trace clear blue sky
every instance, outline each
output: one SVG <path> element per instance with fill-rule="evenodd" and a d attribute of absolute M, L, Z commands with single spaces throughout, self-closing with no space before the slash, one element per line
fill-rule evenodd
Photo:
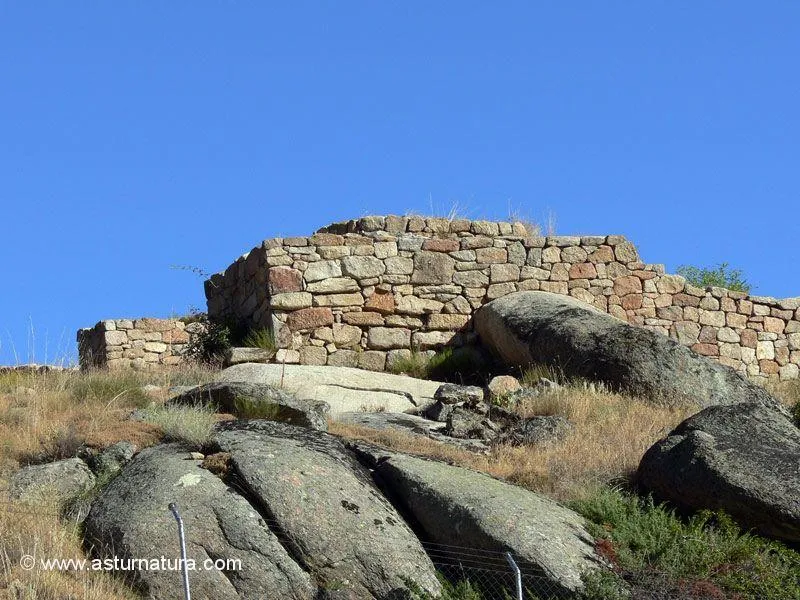
<path fill-rule="evenodd" d="M 189 265 L 215 273 L 266 237 L 307 234 L 330 222 L 370 214 L 448 212 L 455 204 L 465 216 L 505 219 L 511 211 L 541 222 L 553 213 L 558 234 L 625 234 L 638 245 L 644 259 L 675 269 L 679 264 L 714 265 L 724 260 L 743 270 L 759 295 L 800 296 L 800 169 L 800 2 L 256 2 L 252 1 L 82 2 L 0 1 L 0 229 L 4 251 L 0 267 L 0 364 L 75 356 L 74 331 L 105 318 L 178 315 L 204 303 L 201 278 L 170 265 Z"/>

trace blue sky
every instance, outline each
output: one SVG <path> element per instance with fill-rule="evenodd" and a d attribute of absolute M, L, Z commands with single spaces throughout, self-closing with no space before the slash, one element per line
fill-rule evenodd
<path fill-rule="evenodd" d="M 201 278 L 172 264 L 217 272 L 264 238 L 308 234 L 330 222 L 371 214 L 447 213 L 455 206 L 466 217 L 504 219 L 512 213 L 545 223 L 552 214 L 558 234 L 624 234 L 634 241 L 647 262 L 709 266 L 725 261 L 742 270 L 759 295 L 800 296 L 799 226 L 800 98 L 800 4 L 793 2 L 263 2 L 16 2 L 0 2 L 0 233 L 4 250 L 0 268 L 0 364 L 75 357 L 74 331 L 108 317 L 170 316 L 204 304 Z"/>

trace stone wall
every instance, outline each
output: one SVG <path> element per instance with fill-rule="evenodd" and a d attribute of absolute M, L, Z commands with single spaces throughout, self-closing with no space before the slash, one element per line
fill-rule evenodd
<path fill-rule="evenodd" d="M 100 321 L 93 327 L 79 330 L 77 336 L 80 366 L 84 369 L 91 367 L 130 368 L 141 370 L 177 365 L 183 363 L 183 354 L 192 334 L 197 329 L 197 324 L 188 325 L 177 319 L 164 319 L 143 318 L 139 319 L 120 319 Z"/>
<path fill-rule="evenodd" d="M 272 329 L 280 348 L 275 360 L 289 363 L 345 365 L 383 371 L 411 352 L 474 342 L 471 313 L 488 301 L 518 290 L 540 290 L 573 296 L 619 318 L 662 333 L 753 378 L 797 379 L 800 365 L 800 298 L 779 299 L 753 296 L 720 288 L 701 289 L 689 284 L 680 276 L 665 274 L 663 265 L 642 263 L 635 245 L 621 236 L 530 236 L 523 224 L 436 218 L 387 216 L 365 218 L 327 226 L 311 236 L 267 240 L 205 283 L 209 316 Z"/>

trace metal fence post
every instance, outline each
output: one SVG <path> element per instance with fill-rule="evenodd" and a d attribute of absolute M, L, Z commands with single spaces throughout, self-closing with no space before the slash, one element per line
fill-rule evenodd
<path fill-rule="evenodd" d="M 506 559 L 509 564 L 514 572 L 515 576 L 516 592 L 516 596 L 517 600 L 523 600 L 522 591 L 522 585 L 521 572 L 518 566 L 514 560 L 510 552 L 506 552 Z"/>
<path fill-rule="evenodd" d="M 177 505 L 174 503 L 170 503 L 168 507 L 178 523 L 178 529 L 181 551 L 182 573 L 184 593 L 185 600 L 191 600 L 188 571 L 184 526 L 183 521 L 178 511 Z"/>

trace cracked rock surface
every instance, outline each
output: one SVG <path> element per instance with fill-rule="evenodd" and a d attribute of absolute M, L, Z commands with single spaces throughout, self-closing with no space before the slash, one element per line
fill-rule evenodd
<path fill-rule="evenodd" d="M 184 521 L 187 534 L 187 557 L 200 565 L 207 559 L 241 559 L 241 569 L 233 571 L 195 570 L 190 573 L 192 597 L 198 599 L 232 600 L 257 598 L 302 600 L 315 597 L 317 587 L 309 574 L 294 561 L 255 509 L 243 498 L 213 474 L 200 467 L 200 461 L 190 459 L 189 451 L 176 443 L 144 449 L 101 493 L 93 505 L 85 523 L 85 541 L 97 558 L 142 559 L 159 559 L 163 556 L 174 562 L 180 555 L 177 525 L 167 506 L 172 502 L 176 503 Z M 183 597 L 181 574 L 175 570 L 137 569 L 132 573 L 148 599 L 163 600 Z"/>
<path fill-rule="evenodd" d="M 240 421 L 225 424 L 213 439 L 221 451 L 229 453 L 237 478 L 253 499 L 273 521 L 273 526 L 282 532 L 298 560 L 314 575 L 327 598 L 345 599 L 368 598 L 403 598 L 407 592 L 406 582 L 410 580 L 423 589 L 433 593 L 439 590 L 434 567 L 413 532 L 373 483 L 370 474 L 336 437 L 265 421 Z"/>

